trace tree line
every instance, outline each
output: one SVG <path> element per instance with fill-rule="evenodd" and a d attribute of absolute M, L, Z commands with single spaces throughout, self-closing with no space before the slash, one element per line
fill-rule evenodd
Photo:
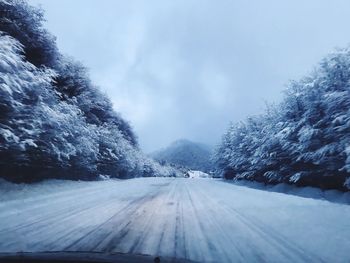
<path fill-rule="evenodd" d="M 43 10 L 32 6 L 23 0 L 0 0 L 0 176 L 13 181 L 33 181 L 46 178 L 95 179 L 101 174 L 121 178 L 144 176 L 175 176 L 178 172 L 174 168 L 161 165 L 141 152 L 136 137 L 129 124 L 113 109 L 111 101 L 91 82 L 87 69 L 80 63 L 69 57 L 62 55 L 58 50 L 55 39 L 43 26 L 44 16 Z"/>
<path fill-rule="evenodd" d="M 337 50 L 325 57 L 311 73 L 300 80 L 291 82 L 285 91 L 284 98 L 280 104 L 267 106 L 265 112 L 258 116 L 253 116 L 240 123 L 231 124 L 223 136 L 214 157 L 218 172 L 226 179 L 244 179 L 273 184 L 282 183 L 295 184 L 301 186 L 314 186 L 326 189 L 350 190 L 350 184 L 350 48 Z"/>

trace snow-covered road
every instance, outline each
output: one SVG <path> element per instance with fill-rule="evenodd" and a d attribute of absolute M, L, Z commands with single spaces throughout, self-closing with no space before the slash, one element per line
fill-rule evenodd
<path fill-rule="evenodd" d="M 205 179 L 142 178 L 122 181 L 82 182 L 67 183 L 48 191 L 50 184 L 17 191 L 7 193 L 8 198 L 2 198 L 0 202 L 0 252 L 35 251 L 94 251 L 136 253 L 189 259 L 202 262 L 350 262 L 350 206 L 326 201 L 258 190 L 226 183 L 218 180 Z"/>

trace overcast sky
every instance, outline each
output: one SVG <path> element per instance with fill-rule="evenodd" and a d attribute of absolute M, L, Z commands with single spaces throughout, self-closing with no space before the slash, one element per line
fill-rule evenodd
<path fill-rule="evenodd" d="M 282 91 L 290 79 L 297 79 L 311 71 L 320 59 L 336 47 L 346 47 L 350 42 L 350 0 L 257 0 L 253 1 L 243 0 L 146 0 L 142 1 L 102 0 L 29 0 L 36 5 L 40 3 L 46 12 L 47 27 L 57 38 L 58 46 L 63 53 L 70 55 L 83 62 L 90 70 L 92 80 L 108 94 L 114 104 L 115 109 L 132 124 L 143 149 L 149 152 L 165 146 L 176 139 L 183 138 L 210 144 L 216 144 L 229 123 L 243 120 L 246 116 L 260 113 L 264 108 L 265 102 L 277 102 L 281 99 Z"/>

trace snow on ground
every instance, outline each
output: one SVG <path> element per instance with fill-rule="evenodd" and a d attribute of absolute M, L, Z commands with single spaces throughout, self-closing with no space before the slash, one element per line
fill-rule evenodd
<path fill-rule="evenodd" d="M 261 190 L 281 193 L 295 195 L 303 197 L 318 199 L 327 200 L 333 202 L 345 204 L 350 204 L 350 192 L 343 192 L 336 190 L 323 190 L 319 188 L 313 187 L 300 187 L 293 185 L 282 183 L 275 185 L 270 184 L 268 185 L 261 183 L 253 181 L 241 180 L 226 180 L 225 183 L 231 183 L 236 185 L 248 187 Z"/>
<path fill-rule="evenodd" d="M 10 198 L 0 200 L 0 252 L 37 251 L 97 251 L 157 255 L 169 257 L 184 258 L 202 262 L 349 262 L 350 232 L 350 206 L 327 201 L 255 189 L 211 179 L 201 180 L 162 178 L 142 178 L 122 181 L 80 182 L 68 182 L 57 187 L 51 181 L 32 186 L 26 186 L 24 196 L 21 189 L 11 190 Z M 1 186 L 0 194 L 4 195 L 4 190 Z"/>
<path fill-rule="evenodd" d="M 18 184 L 11 183 L 7 181 L 0 178 L 0 202 L 9 200 L 18 199 L 24 199 L 29 198 L 35 196 L 58 192 L 61 196 L 65 191 L 67 195 L 79 189 L 92 187 L 92 189 L 96 187 L 96 181 L 81 181 L 59 180 L 48 180 L 31 184 L 22 183 Z M 100 185 L 109 184 L 106 182 L 98 182 Z M 117 179 L 111 179 L 114 180 L 119 180 Z"/>
<path fill-rule="evenodd" d="M 191 170 L 189 171 L 188 172 L 189 178 L 209 178 L 212 177 L 208 174 L 201 171 Z"/>

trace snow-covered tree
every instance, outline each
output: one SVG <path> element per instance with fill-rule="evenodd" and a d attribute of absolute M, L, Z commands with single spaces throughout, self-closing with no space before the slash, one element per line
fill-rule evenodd
<path fill-rule="evenodd" d="M 32 7 L 23 0 L 0 0 L 0 159 L 0 176 L 15 181 L 31 181 L 43 178 L 93 179 L 102 174 L 111 177 L 128 178 L 140 176 L 168 176 L 173 175 L 174 171 L 172 167 L 162 166 L 155 161 L 147 157 L 139 150 L 136 137 L 128 123 L 114 110 L 111 102 L 108 97 L 92 84 L 87 69 L 80 63 L 61 55 L 58 51 L 54 38 L 42 27 L 43 15 L 42 10 Z"/>
<path fill-rule="evenodd" d="M 325 188 L 349 189 L 350 165 L 349 149 L 350 141 L 350 48 L 336 51 L 324 59 L 312 74 L 298 81 L 291 82 L 285 92 L 285 96 L 280 105 L 268 107 L 265 114 L 248 118 L 245 122 L 230 126 L 216 152 L 215 156 L 218 172 L 227 178 L 241 178 L 269 183 L 285 182 L 300 185 L 310 185 Z"/>

